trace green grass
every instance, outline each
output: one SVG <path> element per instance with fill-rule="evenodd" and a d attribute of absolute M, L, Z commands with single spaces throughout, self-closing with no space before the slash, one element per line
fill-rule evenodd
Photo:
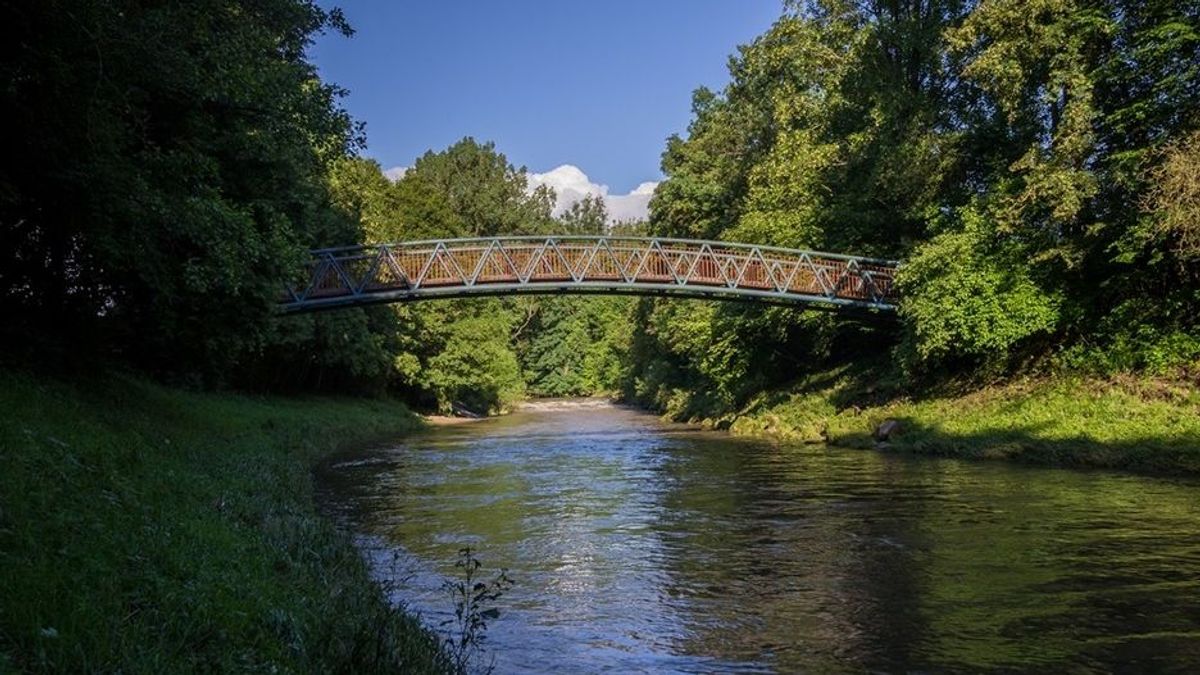
<path fill-rule="evenodd" d="M 1135 378 L 1101 379 L 1064 375 L 1004 383 L 964 392 L 937 394 L 918 399 L 881 396 L 858 374 L 847 371 L 817 377 L 790 392 L 762 397 L 727 421 L 734 433 L 853 447 L 875 447 L 872 431 L 885 419 L 899 420 L 902 432 L 887 443 L 888 450 L 977 458 L 1001 458 L 1040 464 L 1105 467 L 1168 473 L 1200 473 L 1200 390 L 1187 383 Z"/>
<path fill-rule="evenodd" d="M 352 544 L 316 512 L 310 469 L 319 458 L 336 448 L 405 433 L 421 424 L 402 404 L 383 401 L 261 398 L 181 392 L 121 376 L 108 376 L 83 384 L 65 384 L 0 371 L 0 671 L 60 671 L 184 672 L 189 671 L 436 672 L 446 664 L 435 639 L 408 615 L 388 607 Z"/>

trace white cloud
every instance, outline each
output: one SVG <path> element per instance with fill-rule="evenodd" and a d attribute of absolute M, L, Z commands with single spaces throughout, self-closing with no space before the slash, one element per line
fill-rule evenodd
<path fill-rule="evenodd" d="M 384 176 L 393 182 L 400 180 L 407 172 L 411 167 L 399 166 L 395 166 L 383 172 Z"/>
<path fill-rule="evenodd" d="M 609 195 L 609 186 L 592 182 L 584 172 L 574 165 L 564 164 L 545 173 L 532 173 L 528 175 L 529 187 L 531 191 L 541 185 L 546 185 L 554 189 L 557 195 L 557 200 L 553 211 L 554 215 L 559 215 L 565 211 L 573 204 L 588 195 L 598 196 L 604 200 L 611 222 L 646 219 L 648 212 L 648 204 L 658 183 L 654 182 L 643 182 L 628 194 Z"/>

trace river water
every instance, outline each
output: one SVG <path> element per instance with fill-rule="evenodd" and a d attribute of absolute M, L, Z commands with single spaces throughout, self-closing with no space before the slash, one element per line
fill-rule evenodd
<path fill-rule="evenodd" d="M 607 405 L 563 404 L 524 410 L 507 417 L 438 429 L 391 444 L 334 458 L 317 473 L 322 502 L 355 537 L 395 597 L 436 627 L 454 608 L 443 587 L 461 546 L 473 546 L 486 571 L 505 567 L 516 584 L 496 603 L 501 616 L 488 627 L 486 645 L 497 672 L 741 672 L 963 670 L 1108 670 L 1200 672 L 1200 482 L 1103 472 L 1047 469 L 745 440 L 663 424 L 650 415 Z"/>

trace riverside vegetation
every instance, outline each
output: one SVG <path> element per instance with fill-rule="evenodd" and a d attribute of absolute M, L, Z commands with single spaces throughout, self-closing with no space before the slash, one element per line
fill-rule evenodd
<path fill-rule="evenodd" d="M 310 470 L 316 460 L 335 449 L 395 437 L 417 428 L 420 421 L 401 404 L 375 400 L 289 399 L 183 392 L 127 376 L 103 375 L 70 385 L 24 375 L 0 375 L 0 596 L 0 671 L 81 672 L 93 671 L 169 672 L 277 669 L 296 672 L 447 672 L 450 664 L 433 636 L 413 618 L 386 604 L 353 544 L 315 511 Z"/>
<path fill-rule="evenodd" d="M 696 91 L 688 134 L 668 139 L 648 222 L 611 224 L 600 199 L 586 198 L 564 213 L 491 143 L 469 138 L 423 156 L 396 182 L 361 155 L 367 131 L 340 106 L 341 88 L 321 80 L 305 52 L 319 32 L 353 33 L 340 12 L 307 0 L 212 0 L 154 5 L 113 0 L 5 5 L 1 100 L 9 116 L 0 136 L 0 356 L 4 374 L 2 530 L 4 560 L 41 562 L 36 568 L 6 565 L 0 646 L 8 665 L 146 669 L 181 663 L 189 649 L 248 667 L 260 662 L 334 667 L 422 640 L 406 628 L 370 638 L 320 602 L 343 602 L 359 618 L 385 611 L 346 548 L 311 513 L 306 470 L 322 448 L 408 427 L 396 404 L 248 399 L 243 395 L 388 395 L 423 409 L 503 411 L 525 396 L 613 393 L 681 419 L 702 419 L 737 431 L 862 445 L 885 416 L 903 422 L 891 446 L 919 451 L 1194 472 L 1200 324 L 1200 5 L 1170 0 L 790 1 L 774 26 L 733 55 L 726 89 Z M 280 319 L 271 308 L 308 248 L 417 237 L 616 232 L 732 240 L 903 259 L 899 317 L 630 298 L 491 299 L 363 308 Z M 283 579 L 314 581 L 302 595 L 283 598 Z M 103 376 L 101 363 L 165 384 Z"/>
<path fill-rule="evenodd" d="M 946 386 L 920 395 L 883 395 L 877 382 L 864 383 L 852 367 L 827 371 L 784 391 L 757 396 L 737 412 L 703 422 L 740 434 L 856 448 L 871 448 L 973 458 L 1006 459 L 1042 464 L 1119 468 L 1158 473 L 1200 473 L 1200 391 L 1184 382 L 1143 378 L 1095 378 L 1064 374 L 1016 379 L 985 387 Z M 882 443 L 872 432 L 889 419 L 899 422 L 899 431 Z"/>
<path fill-rule="evenodd" d="M 1200 180 L 1200 5 L 1165 1 L 1085 0 L 877 3 L 789 2 L 784 17 L 730 60 L 731 83 L 721 92 L 698 90 L 688 136 L 670 138 L 663 158 L 664 180 L 651 203 L 650 230 L 656 234 L 716 238 L 871 254 L 904 260 L 897 279 L 903 298 L 896 323 L 836 315 L 656 302 L 640 304 L 624 392 L 677 418 L 710 419 L 739 430 L 862 445 L 882 417 L 904 418 L 893 446 L 964 455 L 1013 456 L 1044 462 L 1196 469 L 1196 386 L 1200 378 Z"/>

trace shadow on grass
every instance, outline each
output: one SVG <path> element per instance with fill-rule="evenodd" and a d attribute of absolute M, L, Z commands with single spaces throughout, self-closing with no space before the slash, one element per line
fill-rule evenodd
<path fill-rule="evenodd" d="M 857 360 L 826 368 L 806 377 L 796 384 L 784 388 L 762 393 L 756 400 L 750 410 L 762 410 L 781 406 L 798 396 L 817 395 L 828 401 L 838 411 L 880 406 L 901 400 L 914 400 L 913 392 L 907 390 L 892 366 L 884 356 Z M 935 392 L 931 391 L 926 396 L 933 396 Z"/>
<path fill-rule="evenodd" d="M 1087 467 L 1127 470 L 1142 473 L 1178 475 L 1200 475 L 1200 434 L 1188 433 L 1177 436 L 1150 434 L 1132 439 L 1100 440 L 1082 434 L 1052 436 L 1049 422 L 1023 425 L 985 428 L 971 433 L 952 433 L 911 416 L 893 416 L 900 424 L 901 432 L 885 443 L 879 443 L 866 431 L 838 434 L 829 440 L 836 445 L 860 448 L 877 448 L 892 452 L 972 459 L 999 459 L 1046 466 Z"/>

